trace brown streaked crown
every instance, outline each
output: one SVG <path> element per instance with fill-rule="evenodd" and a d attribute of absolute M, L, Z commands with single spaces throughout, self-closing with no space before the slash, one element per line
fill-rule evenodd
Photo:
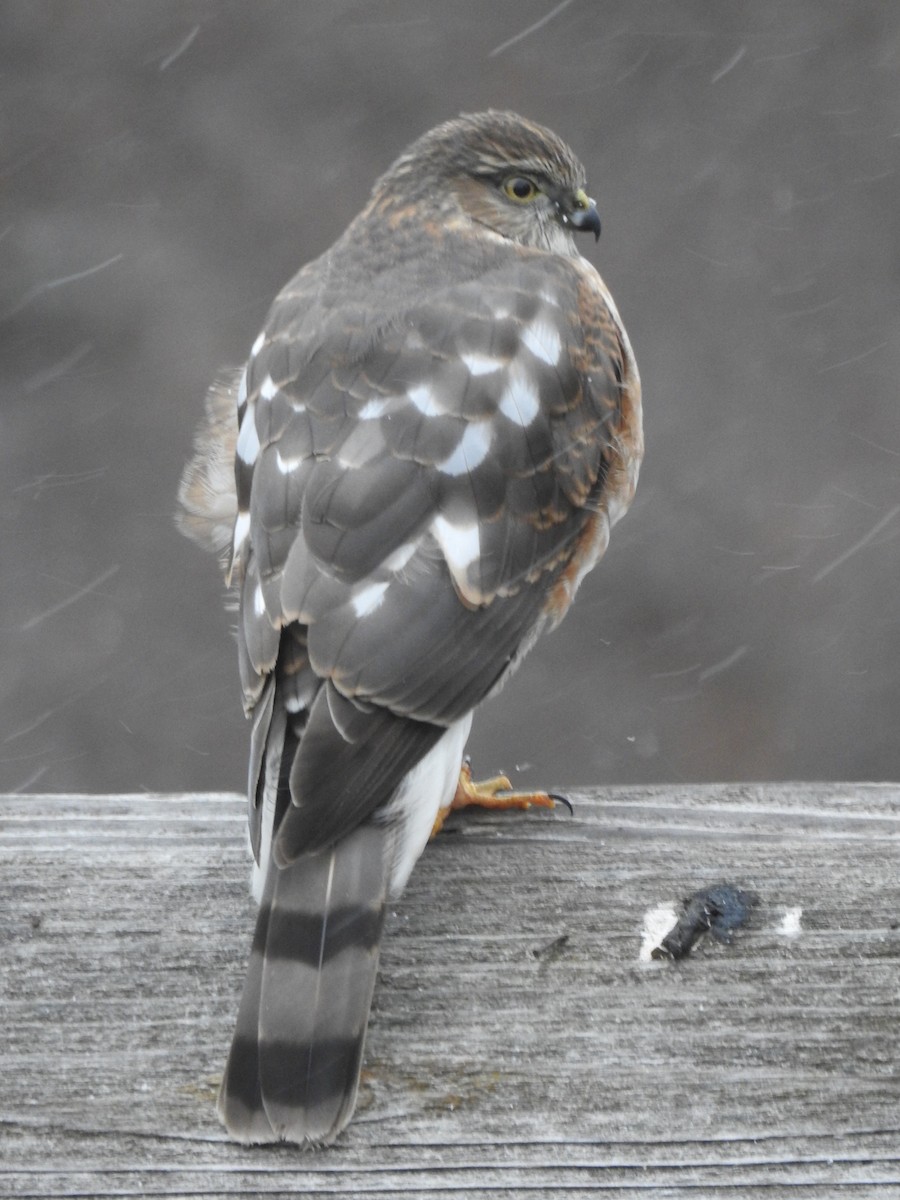
<path fill-rule="evenodd" d="M 402 183 L 405 191 L 417 180 L 446 180 L 463 175 L 487 177 L 518 170 L 552 179 L 561 185 L 575 190 L 585 185 L 584 167 L 567 144 L 550 130 L 513 113 L 490 110 L 481 113 L 464 114 L 433 129 L 415 141 L 394 163 L 375 185 L 376 192 Z"/>

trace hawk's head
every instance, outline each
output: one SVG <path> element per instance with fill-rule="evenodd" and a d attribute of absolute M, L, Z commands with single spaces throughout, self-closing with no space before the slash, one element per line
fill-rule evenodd
<path fill-rule="evenodd" d="M 446 225 L 473 224 L 518 243 L 568 255 L 576 254 L 572 232 L 585 229 L 600 237 L 600 220 L 594 203 L 585 192 L 585 170 L 570 148 L 550 130 L 510 112 L 489 111 L 463 115 L 435 128 L 413 143 L 376 184 L 374 200 L 390 195 L 404 203 L 426 204 Z"/>

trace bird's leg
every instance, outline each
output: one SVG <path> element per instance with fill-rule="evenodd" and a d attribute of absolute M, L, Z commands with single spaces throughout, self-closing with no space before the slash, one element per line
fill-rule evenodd
<path fill-rule="evenodd" d="M 571 803 L 562 795 L 540 791 L 519 792 L 512 789 L 512 784 L 506 775 L 499 775 L 483 781 L 474 782 L 470 763 L 468 759 L 462 764 L 455 794 L 450 804 L 439 810 L 432 831 L 432 838 L 440 831 L 448 814 L 452 810 L 475 806 L 492 809 L 517 809 L 524 810 L 533 807 L 553 808 L 558 803 L 565 804 L 572 811 Z"/>

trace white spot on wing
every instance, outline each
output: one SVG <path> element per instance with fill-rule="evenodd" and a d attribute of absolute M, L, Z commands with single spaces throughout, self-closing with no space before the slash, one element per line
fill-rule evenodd
<path fill-rule="evenodd" d="M 540 407 L 539 398 L 535 381 L 524 369 L 517 365 L 510 373 L 509 380 L 502 394 L 499 406 L 500 410 L 508 419 L 524 428 L 531 424 L 537 415 Z"/>
<path fill-rule="evenodd" d="M 418 385 L 409 389 L 407 393 L 409 399 L 412 403 L 423 415 L 430 416 L 440 415 L 444 410 L 438 405 L 433 391 L 430 386 L 426 385 Z"/>
<path fill-rule="evenodd" d="M 417 549 L 417 543 L 411 542 L 402 545 L 383 561 L 383 567 L 392 572 L 398 572 L 403 569 L 415 553 Z"/>
<path fill-rule="evenodd" d="M 467 426 L 462 438 L 453 453 L 436 465 L 442 473 L 452 476 L 461 476 L 474 470 L 485 458 L 490 447 L 492 432 L 490 425 L 486 422 L 473 422 Z"/>
<path fill-rule="evenodd" d="M 522 341 L 535 356 L 550 366 L 555 366 L 559 359 L 562 344 L 558 331 L 550 322 L 538 316 L 523 330 Z"/>
<path fill-rule="evenodd" d="M 504 366 L 504 362 L 498 359 L 475 352 L 471 353 L 462 353 L 461 359 L 472 376 L 479 376 L 492 373 Z"/>
<path fill-rule="evenodd" d="M 237 396 L 237 403 L 239 407 L 247 401 L 247 372 L 245 368 L 240 378 Z"/>
<path fill-rule="evenodd" d="M 251 356 L 256 357 L 264 346 L 265 342 L 265 336 L 264 332 L 260 332 L 260 333 L 254 342 L 251 351 Z"/>
<path fill-rule="evenodd" d="M 249 533 L 250 527 L 250 513 L 241 511 L 238 515 L 235 521 L 233 540 L 233 555 L 236 557 L 241 549 Z"/>
<path fill-rule="evenodd" d="M 265 377 L 261 386 L 259 396 L 264 400 L 271 400 L 278 392 L 278 387 L 274 382 L 270 374 Z"/>
<path fill-rule="evenodd" d="M 261 585 L 258 582 L 254 592 L 253 603 L 254 613 L 258 616 L 262 616 L 265 612 L 265 601 Z"/>
<path fill-rule="evenodd" d="M 303 457 L 283 457 L 280 451 L 276 449 L 276 464 L 279 471 L 282 475 L 288 475 L 298 468 L 303 461 Z"/>
<path fill-rule="evenodd" d="M 359 410 L 358 419 L 363 420 L 371 420 L 379 418 L 384 414 L 388 407 L 388 399 L 383 397 L 370 400 Z"/>
<path fill-rule="evenodd" d="M 460 526 L 453 524 L 439 514 L 432 522 L 430 529 L 438 542 L 447 563 L 453 573 L 462 572 L 478 559 L 480 552 L 480 537 L 478 523 Z"/>
<path fill-rule="evenodd" d="M 260 449 L 260 445 L 256 428 L 253 409 L 251 405 L 251 409 L 247 411 L 240 428 L 236 446 L 236 452 L 241 461 L 248 465 L 255 463 Z"/>
<path fill-rule="evenodd" d="M 357 618 L 364 618 L 378 609 L 383 601 L 384 595 L 389 585 L 385 582 L 371 584 L 365 587 L 352 598 L 352 605 Z"/>

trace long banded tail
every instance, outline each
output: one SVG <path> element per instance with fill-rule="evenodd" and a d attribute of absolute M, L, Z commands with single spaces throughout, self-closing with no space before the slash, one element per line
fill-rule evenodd
<path fill-rule="evenodd" d="M 386 832 L 376 825 L 363 825 L 329 850 L 301 858 L 284 868 L 269 866 L 235 1033 L 219 1095 L 218 1112 L 233 1138 L 250 1143 L 286 1140 L 309 1145 L 330 1144 L 348 1122 L 354 1109 L 384 918 L 387 880 Z"/>

